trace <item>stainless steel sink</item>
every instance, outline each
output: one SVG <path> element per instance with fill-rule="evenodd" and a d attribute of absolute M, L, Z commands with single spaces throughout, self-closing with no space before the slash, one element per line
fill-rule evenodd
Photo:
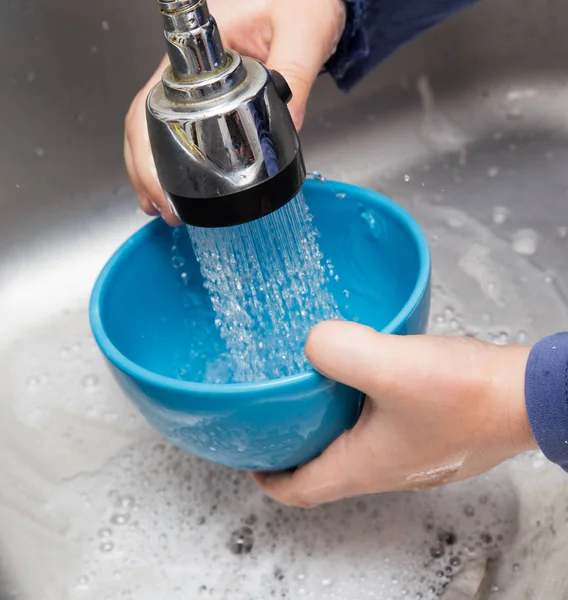
<path fill-rule="evenodd" d="M 131 98 L 154 68 L 163 49 L 153 3 L 103 1 L 87 4 L 61 0 L 8 1 L 0 25 L 2 144 L 0 167 L 0 406 L 0 595 L 27 600 L 61 599 L 291 598 L 378 599 L 441 595 L 448 600 L 490 598 L 553 600 L 568 598 L 568 583 L 564 563 L 568 478 L 537 454 L 523 456 L 474 481 L 427 493 L 386 495 L 345 502 L 307 512 L 282 508 L 264 499 L 244 475 L 200 463 L 165 444 L 130 407 L 111 380 L 89 333 L 86 309 L 92 282 L 114 248 L 147 219 L 138 212 L 122 166 L 122 120 Z M 568 319 L 568 43 L 568 3 L 559 1 L 494 0 L 477 5 L 403 49 L 345 98 L 325 78 L 319 82 L 302 135 L 309 167 L 325 175 L 378 189 L 410 209 L 429 235 L 435 268 L 431 332 L 528 343 L 562 328 Z M 443 569 L 453 566 L 452 581 Z"/>

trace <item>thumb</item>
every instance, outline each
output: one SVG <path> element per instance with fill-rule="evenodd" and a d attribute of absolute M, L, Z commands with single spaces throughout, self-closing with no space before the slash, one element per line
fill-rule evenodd
<path fill-rule="evenodd" d="M 413 379 L 417 384 L 422 374 L 426 376 L 431 372 L 433 348 L 428 345 L 428 352 L 425 352 L 425 336 L 408 336 L 404 338 L 398 336 L 381 334 L 372 328 L 351 322 L 337 320 L 320 323 L 314 327 L 308 338 L 305 349 L 306 355 L 315 369 L 328 378 L 355 388 L 376 399 L 388 401 L 388 397 L 398 386 L 398 382 L 404 382 L 405 389 L 412 385 Z"/>
<path fill-rule="evenodd" d="M 289 109 L 296 126 L 300 130 L 304 120 L 308 98 L 322 66 L 332 54 L 339 40 L 345 24 L 345 9 L 342 0 L 331 1 L 327 0 L 288 0 L 276 3 L 273 15 L 271 47 L 267 62 L 267 66 L 280 72 L 288 82 L 293 94 Z"/>

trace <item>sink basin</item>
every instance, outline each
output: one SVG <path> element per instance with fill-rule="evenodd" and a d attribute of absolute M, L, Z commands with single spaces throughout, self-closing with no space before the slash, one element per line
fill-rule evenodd
<path fill-rule="evenodd" d="M 163 48 L 153 2 L 124 1 L 119 12 L 110 0 L 84 6 L 70 0 L 9 2 L 0 26 L 1 65 L 3 129 L 0 169 L 0 367 L 2 420 L 0 426 L 0 597 L 21 599 L 226 598 L 365 598 L 440 597 L 450 600 L 485 598 L 548 600 L 562 597 L 568 588 L 563 562 L 568 533 L 565 514 L 568 478 L 536 453 L 524 455 L 473 481 L 420 494 L 389 494 L 344 502 L 307 512 L 281 507 L 263 498 L 245 475 L 202 463 L 164 443 L 131 407 L 111 379 L 89 333 L 87 302 L 95 277 L 114 249 L 147 220 L 137 209 L 122 166 L 122 120 L 131 98 L 153 70 Z M 562 328 L 568 317 L 568 119 L 567 43 L 568 3 L 495 0 L 476 5 L 402 49 L 346 97 L 325 78 L 318 82 L 302 136 L 308 167 L 329 177 L 372 188 L 399 202 L 417 218 L 429 237 L 434 264 L 431 332 L 529 344 Z"/>

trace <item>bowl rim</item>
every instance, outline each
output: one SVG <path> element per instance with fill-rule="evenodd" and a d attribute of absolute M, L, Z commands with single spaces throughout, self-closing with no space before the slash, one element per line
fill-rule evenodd
<path fill-rule="evenodd" d="M 92 333 L 104 356 L 119 370 L 135 379 L 151 386 L 163 388 L 173 391 L 217 395 L 251 394 L 269 390 L 273 391 L 284 388 L 288 391 L 295 386 L 301 387 L 320 381 L 324 377 L 312 368 L 292 376 L 257 382 L 216 384 L 185 381 L 158 374 L 137 364 L 120 352 L 107 335 L 101 316 L 101 302 L 105 295 L 110 276 L 116 266 L 123 261 L 146 236 L 151 229 L 162 225 L 159 216 L 142 227 L 125 241 L 113 254 L 101 271 L 96 280 L 89 303 L 89 315 Z M 419 265 L 418 272 L 414 287 L 405 304 L 393 319 L 380 332 L 390 334 L 395 333 L 405 321 L 409 319 L 421 302 L 429 286 L 431 267 L 431 259 L 430 250 L 424 233 L 412 215 L 392 200 L 376 191 L 351 184 L 328 180 L 323 181 L 307 179 L 302 189 L 309 190 L 323 185 L 333 194 L 341 193 L 357 196 L 391 214 L 409 232 L 418 252 Z"/>

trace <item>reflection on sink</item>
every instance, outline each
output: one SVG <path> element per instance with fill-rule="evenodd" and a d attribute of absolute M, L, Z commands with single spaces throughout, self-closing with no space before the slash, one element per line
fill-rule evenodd
<path fill-rule="evenodd" d="M 491 559 L 480 597 L 541 600 L 559 597 L 566 585 L 562 563 L 568 481 L 537 453 L 525 455 L 474 481 L 427 493 L 387 495 L 345 502 L 308 512 L 282 508 L 262 498 L 245 476 L 198 462 L 163 443 L 145 424 L 119 393 L 90 337 L 85 309 L 93 279 L 113 249 L 147 218 L 139 214 L 124 175 L 121 158 L 122 118 L 129 101 L 153 68 L 161 51 L 159 36 L 140 47 L 135 32 L 155 30 L 154 6 L 139 5 L 128 24 L 109 0 L 84 8 L 68 0 L 9 4 L 8 17 L 0 21 L 0 47 L 10 60 L 0 65 L 0 79 L 6 87 L 0 105 L 7 118 L 1 174 L 0 263 L 0 363 L 2 418 L 0 429 L 0 563 L 7 569 L 5 591 L 23 600 L 46 598 L 267 598 L 273 592 L 279 598 L 400 598 L 405 590 L 451 599 L 472 591 L 485 561 Z M 568 213 L 567 44 L 568 4 L 496 0 L 478 5 L 405 48 L 345 98 L 326 79 L 319 82 L 302 135 L 309 167 L 330 177 L 377 189 L 406 206 L 424 226 L 433 249 L 434 279 L 431 332 L 473 335 L 498 342 L 530 343 L 561 328 L 568 318 Z M 446 568 L 459 575 L 452 588 Z M 19 41 L 24 34 L 34 42 L 23 48 Z"/>

